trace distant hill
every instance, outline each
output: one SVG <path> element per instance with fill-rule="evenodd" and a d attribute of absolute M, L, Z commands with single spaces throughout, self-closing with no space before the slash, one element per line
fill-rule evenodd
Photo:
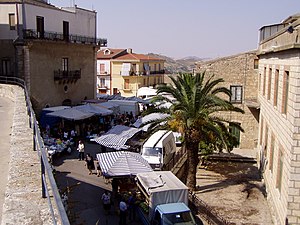
<path fill-rule="evenodd" d="M 202 61 L 206 60 L 198 57 L 192 56 L 187 57 L 180 59 L 175 60 L 175 59 L 162 55 L 153 53 L 149 53 L 148 55 L 154 57 L 163 59 L 166 61 L 165 64 L 166 73 L 169 74 L 175 73 L 180 73 L 180 72 L 184 73 L 188 72 L 192 72 L 195 67 L 195 62 Z"/>

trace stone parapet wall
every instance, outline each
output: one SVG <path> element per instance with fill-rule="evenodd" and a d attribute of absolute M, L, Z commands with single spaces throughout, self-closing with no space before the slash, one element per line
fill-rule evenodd
<path fill-rule="evenodd" d="M 20 87 L 12 85 L 4 85 L 0 84 L 0 97 L 5 97 L 11 99 L 14 103 L 14 111 L 11 137 L 10 144 L 10 159 L 8 175 L 8 179 L 2 213 L 2 220 L 1 224 L 5 225 L 14 224 L 32 225 L 39 224 L 53 224 L 51 217 L 47 199 L 42 198 L 41 171 L 40 161 L 36 151 L 33 151 L 33 132 L 31 128 L 29 128 L 29 116 L 28 118 L 25 99 L 24 90 Z"/>

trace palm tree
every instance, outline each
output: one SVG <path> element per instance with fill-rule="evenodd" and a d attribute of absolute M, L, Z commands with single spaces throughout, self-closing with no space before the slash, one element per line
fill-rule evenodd
<path fill-rule="evenodd" d="M 184 146 L 187 152 L 188 167 L 187 178 L 187 185 L 191 190 L 195 190 L 196 186 L 196 178 L 197 166 L 199 162 L 198 154 L 199 150 L 199 141 L 211 142 L 215 147 L 222 148 L 226 148 L 230 144 L 228 140 L 230 133 L 228 127 L 230 122 L 223 118 L 220 112 L 231 111 L 243 113 L 243 110 L 233 106 L 230 101 L 223 99 L 224 95 L 229 98 L 231 94 L 230 90 L 219 85 L 225 80 L 221 79 L 214 79 L 214 76 L 206 77 L 205 73 L 190 74 L 192 73 L 181 74 L 175 79 L 174 77 L 170 77 L 174 85 L 162 85 L 158 86 L 157 91 L 158 95 L 152 101 L 158 105 L 162 102 L 167 102 L 171 103 L 171 107 L 167 110 L 170 116 L 167 119 L 165 126 L 174 131 L 178 131 L 183 134 Z M 147 111 L 155 112 L 153 111 L 166 113 L 166 108 L 155 107 Z M 241 130 L 243 129 L 236 123 L 231 122 L 230 124 Z M 162 121 L 156 121 L 159 123 Z"/>

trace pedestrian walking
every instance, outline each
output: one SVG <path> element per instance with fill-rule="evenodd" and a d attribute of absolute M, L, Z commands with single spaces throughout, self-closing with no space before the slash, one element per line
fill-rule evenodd
<path fill-rule="evenodd" d="M 92 156 L 88 153 L 87 153 L 85 158 L 86 166 L 89 171 L 89 175 L 91 175 L 93 171 L 94 170 L 95 170 L 94 160 Z"/>
<path fill-rule="evenodd" d="M 84 149 L 85 147 L 82 141 L 83 140 L 79 140 L 78 149 L 77 147 L 78 153 L 78 159 L 79 161 L 84 160 Z"/>
<path fill-rule="evenodd" d="M 110 193 L 106 190 L 105 191 L 103 194 L 101 198 L 104 210 L 105 210 L 106 214 L 109 214 L 110 213 L 111 203 L 111 197 Z"/>
<path fill-rule="evenodd" d="M 96 167 L 96 172 L 98 177 L 102 176 L 101 175 L 101 168 L 99 163 L 97 160 Z"/>
<path fill-rule="evenodd" d="M 124 199 L 125 198 L 122 198 L 119 205 L 120 215 L 119 225 L 126 225 L 126 219 L 127 209 L 127 205 Z"/>

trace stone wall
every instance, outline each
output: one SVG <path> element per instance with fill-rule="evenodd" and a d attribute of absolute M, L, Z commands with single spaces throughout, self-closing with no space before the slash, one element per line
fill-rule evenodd
<path fill-rule="evenodd" d="M 52 224 L 49 208 L 47 200 L 42 198 L 41 176 L 40 163 L 39 158 L 36 151 L 33 151 L 33 135 L 32 130 L 29 126 L 29 120 L 25 100 L 24 90 L 17 86 L 0 84 L 0 97 L 4 98 L 8 98 L 12 100 L 14 105 L 14 111 L 11 137 L 10 144 L 10 159 L 8 177 L 8 182 L 6 188 L 5 198 L 2 213 L 2 220 L 1 224 L 5 225 L 16 224 L 24 224 L 28 225 L 43 224 Z"/>
<path fill-rule="evenodd" d="M 243 90 L 242 104 L 233 104 L 236 106 L 244 110 L 246 114 L 234 113 L 222 113 L 229 121 L 239 122 L 245 131 L 244 133 L 240 133 L 240 148 L 245 149 L 252 149 L 256 148 L 257 144 L 258 134 L 258 128 L 259 110 L 251 105 L 248 104 L 248 102 L 257 102 L 258 80 L 258 71 L 254 68 L 255 62 L 257 58 L 255 52 L 248 52 L 240 54 L 208 61 L 201 62 L 197 62 L 196 67 L 197 65 L 196 72 L 203 72 L 205 71 L 208 76 L 214 74 L 215 78 L 223 78 L 225 82 L 224 81 L 221 85 L 229 89 L 233 85 L 237 85 L 242 86 Z"/>

